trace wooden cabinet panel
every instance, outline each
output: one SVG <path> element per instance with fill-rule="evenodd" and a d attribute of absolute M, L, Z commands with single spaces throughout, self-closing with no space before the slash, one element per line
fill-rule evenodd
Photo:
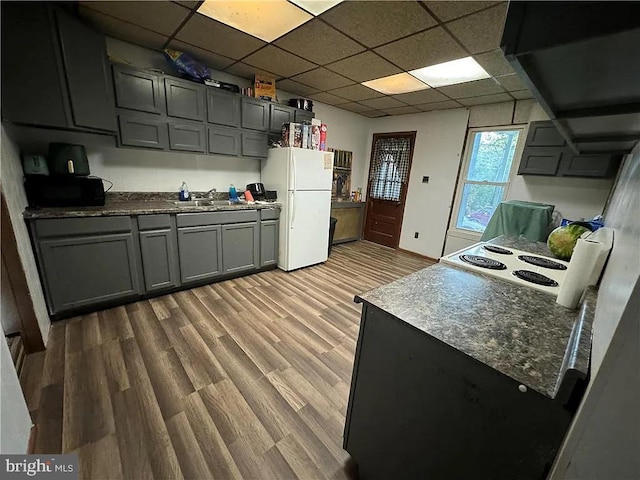
<path fill-rule="evenodd" d="M 257 221 L 252 223 L 231 224 L 222 226 L 222 246 L 223 274 L 233 273 L 245 270 L 253 270 L 259 267 L 259 233 Z"/>
<path fill-rule="evenodd" d="M 205 120 L 205 87 L 196 83 L 172 78 L 165 78 L 164 82 L 167 108 L 167 115 L 174 117 L 203 121 Z"/>
<path fill-rule="evenodd" d="M 334 202 L 331 211 L 331 216 L 337 219 L 333 241 L 334 244 L 357 240 L 361 238 L 364 210 L 364 203 L 356 202 Z"/>
<path fill-rule="evenodd" d="M 169 146 L 171 150 L 205 153 L 207 140 L 206 137 L 206 127 L 204 123 L 171 121 L 168 126 L 169 130 Z"/>
<path fill-rule="evenodd" d="M 158 75 L 140 70 L 118 65 L 113 66 L 116 103 L 118 107 L 145 112 L 158 114 L 164 111 L 161 91 L 160 78 Z"/>
<path fill-rule="evenodd" d="M 265 220 L 261 222 L 260 229 L 260 266 L 276 265 L 278 261 L 279 235 L 279 220 Z"/>
<path fill-rule="evenodd" d="M 211 225 L 209 226 L 188 227 L 178 228 L 178 244 L 180 267 L 181 283 L 191 283 L 215 278 L 222 274 L 222 252 L 221 229 L 221 225 Z"/>
<path fill-rule="evenodd" d="M 150 292 L 178 286 L 179 281 L 176 246 L 175 243 L 175 230 L 167 229 L 156 230 L 140 232 L 140 245 L 145 287 L 145 292 Z"/>
<path fill-rule="evenodd" d="M 240 127 L 241 123 L 241 106 L 240 95 L 211 87 L 207 89 L 207 121 L 211 123 L 233 127 Z"/>

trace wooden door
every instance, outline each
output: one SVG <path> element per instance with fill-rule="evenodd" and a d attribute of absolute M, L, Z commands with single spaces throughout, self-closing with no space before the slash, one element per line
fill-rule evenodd
<path fill-rule="evenodd" d="M 372 143 L 364 232 L 364 239 L 393 248 L 398 248 L 406 198 L 408 181 L 415 141 L 415 132 L 374 134 Z"/>

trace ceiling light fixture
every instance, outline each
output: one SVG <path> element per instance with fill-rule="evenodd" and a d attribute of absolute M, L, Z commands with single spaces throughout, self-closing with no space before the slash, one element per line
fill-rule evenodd
<path fill-rule="evenodd" d="M 317 16 L 336 5 L 342 2 L 344 0 L 288 0 L 293 4 L 297 5 L 313 15 Z"/>
<path fill-rule="evenodd" d="M 313 18 L 310 14 L 294 5 L 286 0 L 233 1 L 219 0 L 207 0 L 198 8 L 198 12 L 232 27 L 256 37 L 266 42 L 271 42 Z"/>
<path fill-rule="evenodd" d="M 476 80 L 490 78 L 490 74 L 485 71 L 472 57 L 466 57 L 464 58 L 434 65 L 411 71 L 409 73 L 434 88 L 468 82 Z"/>
<path fill-rule="evenodd" d="M 375 90 L 381 93 L 389 95 L 405 93 L 427 89 L 429 86 L 406 72 L 363 82 L 362 85 Z"/>

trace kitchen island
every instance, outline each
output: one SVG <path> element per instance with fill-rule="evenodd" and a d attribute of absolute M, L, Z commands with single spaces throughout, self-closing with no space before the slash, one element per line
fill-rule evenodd
<path fill-rule="evenodd" d="M 591 328 L 596 296 L 592 290 L 587 294 L 579 312 L 559 306 L 550 295 L 481 274 L 438 264 L 355 297 L 363 308 L 344 436 L 344 446 L 358 465 L 361 478 L 498 479 L 543 479 L 550 468 L 583 392 L 588 373 Z M 501 238 L 493 243 L 546 255 L 543 244 Z"/>

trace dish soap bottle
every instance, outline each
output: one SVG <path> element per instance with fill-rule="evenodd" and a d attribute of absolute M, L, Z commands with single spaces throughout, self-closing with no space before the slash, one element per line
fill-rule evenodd
<path fill-rule="evenodd" d="M 187 186 L 185 181 L 183 181 L 179 191 L 179 200 L 182 201 L 186 201 L 190 200 L 190 194 Z"/>
<path fill-rule="evenodd" d="M 239 201 L 236 189 L 234 185 L 232 183 L 229 188 L 229 201 L 232 203 L 238 203 Z"/>

